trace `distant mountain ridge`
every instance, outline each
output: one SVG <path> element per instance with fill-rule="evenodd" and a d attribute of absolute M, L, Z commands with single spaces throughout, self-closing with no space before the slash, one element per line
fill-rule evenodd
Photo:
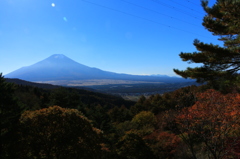
<path fill-rule="evenodd" d="M 7 78 L 17 78 L 30 81 L 37 81 L 42 80 L 40 81 L 55 80 L 66 80 L 83 79 L 87 79 L 92 77 L 89 73 L 90 72 L 97 73 L 102 71 L 100 70 L 95 68 L 91 68 L 84 65 L 78 63 L 62 54 L 55 54 L 41 61 L 29 66 L 21 68 L 6 75 L 4 76 Z"/>
<path fill-rule="evenodd" d="M 98 79 L 127 80 L 140 81 L 163 82 L 185 82 L 190 81 L 185 79 L 176 77 L 160 76 L 144 76 L 136 75 L 122 74 L 111 72 L 101 70 L 101 69 L 89 67 L 81 64 L 61 54 L 55 54 L 51 56 L 30 66 L 23 67 L 10 73 L 5 75 L 6 78 L 18 78 L 24 80 L 35 82 L 36 81 L 58 81 L 63 80 L 67 81 L 74 80 L 81 80 Z"/>

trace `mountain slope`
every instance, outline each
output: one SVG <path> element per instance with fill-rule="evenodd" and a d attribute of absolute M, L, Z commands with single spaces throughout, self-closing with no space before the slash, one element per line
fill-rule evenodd
<path fill-rule="evenodd" d="M 103 79 L 124 80 L 144 81 L 167 82 L 186 82 L 187 80 L 181 78 L 173 77 L 161 76 L 163 77 L 151 76 L 143 76 L 135 75 L 121 74 L 105 71 L 99 69 L 86 66 L 76 62 L 73 60 L 61 54 L 55 54 L 45 59 L 30 66 L 24 67 L 21 68 L 10 73 L 4 76 L 7 78 L 18 78 L 23 80 L 32 81 L 58 81 L 63 80 L 67 81 L 74 80 L 80 80 L 99 79 Z"/>
<path fill-rule="evenodd" d="M 55 80 L 66 80 L 83 79 L 96 78 L 97 73 L 98 74 L 102 74 L 105 72 L 95 68 L 91 68 L 84 65 L 78 63 L 63 55 L 57 54 L 55 54 L 45 59 L 30 66 L 24 67 L 21 68 L 6 75 L 4 76 L 7 78 L 19 78 L 25 80 L 31 81 L 35 81 L 42 80 L 40 81 Z M 94 76 L 93 74 L 95 74 L 95 78 Z"/>

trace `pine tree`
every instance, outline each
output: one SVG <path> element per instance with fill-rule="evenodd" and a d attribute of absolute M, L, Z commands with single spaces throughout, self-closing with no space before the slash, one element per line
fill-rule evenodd
<path fill-rule="evenodd" d="M 208 7 L 208 0 L 202 0 L 202 5 L 207 15 L 204 17 L 202 25 L 207 29 L 214 35 L 219 36 L 219 40 L 223 42 L 224 46 L 215 45 L 211 43 L 209 44 L 204 43 L 197 40 L 194 41 L 194 44 L 198 52 L 188 53 L 180 53 L 179 57 L 181 57 L 183 61 L 187 61 L 190 63 L 202 63 L 203 65 L 199 67 L 192 68 L 188 67 L 187 69 L 182 71 L 174 68 L 174 72 L 183 77 L 188 78 L 197 79 L 197 82 L 206 82 L 213 85 L 221 85 L 232 84 L 236 84 L 237 80 L 239 81 L 240 61 L 240 35 L 240 0 L 217 0 L 215 4 L 211 7 Z"/>
<path fill-rule="evenodd" d="M 18 121 L 20 117 L 22 110 L 22 109 L 19 105 L 17 100 L 14 96 L 14 85 L 11 83 L 7 83 L 2 75 L 2 73 L 0 73 L 0 109 L 1 129 L 1 135 L 0 139 L 1 143 L 1 158 L 16 158 L 17 156 L 17 152 L 18 146 L 17 141 L 18 143 Z"/>

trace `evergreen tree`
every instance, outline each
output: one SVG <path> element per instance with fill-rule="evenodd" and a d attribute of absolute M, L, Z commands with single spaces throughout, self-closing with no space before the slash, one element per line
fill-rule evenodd
<path fill-rule="evenodd" d="M 20 117 L 22 110 L 18 104 L 18 103 L 14 96 L 14 85 L 10 83 L 5 82 L 5 80 L 1 72 L 0 75 L 0 109 L 1 129 L 1 158 L 13 158 L 17 157 L 17 152 L 18 143 L 17 145 L 18 139 L 18 121 Z"/>
<path fill-rule="evenodd" d="M 188 78 L 197 79 L 198 82 L 207 82 L 210 84 L 217 84 L 217 88 L 221 82 L 221 85 L 232 84 L 236 84 L 237 80 L 239 81 L 240 59 L 240 11 L 240 0 L 217 0 L 215 4 L 211 7 L 208 7 L 208 0 L 202 0 L 202 5 L 207 15 L 204 17 L 202 25 L 216 36 L 220 36 L 218 40 L 223 41 L 224 45 L 223 47 L 217 45 L 204 43 L 197 40 L 194 41 L 194 44 L 198 52 L 188 53 L 180 53 L 179 57 L 181 57 L 183 61 L 187 61 L 190 63 L 202 63 L 203 65 L 199 67 L 192 68 L 188 67 L 187 69 L 182 71 L 174 68 L 174 72 L 183 77 Z"/>

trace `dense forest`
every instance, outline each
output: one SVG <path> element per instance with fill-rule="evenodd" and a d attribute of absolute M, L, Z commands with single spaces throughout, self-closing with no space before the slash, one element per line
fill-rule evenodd
<path fill-rule="evenodd" d="M 198 159 L 202 158 L 217 159 L 240 159 L 240 77 L 239 73 L 240 67 L 240 20 L 240 0 L 217 0 L 216 4 L 211 8 L 207 6 L 207 1 L 201 1 L 207 14 L 204 19 L 203 25 L 215 35 L 220 35 L 220 40 L 224 42 L 224 47 L 205 43 L 195 40 L 194 44 L 199 52 L 189 53 L 180 53 L 180 57 L 185 61 L 203 64 L 202 67 L 190 68 L 182 71 L 174 69 L 176 73 L 186 78 L 192 78 L 204 84 L 199 86 L 187 86 L 174 91 L 162 94 L 154 94 L 149 97 L 141 96 L 137 102 L 127 101 L 119 97 L 78 89 L 61 87 L 51 88 L 41 88 L 6 82 L 5 78 L 0 73 L 0 102 L 1 124 L 1 158 L 38 159 L 59 159 L 63 158 L 100 159 L 143 159 L 147 158 L 156 159 L 164 158 L 169 159 Z"/>
<path fill-rule="evenodd" d="M 1 134 L 2 158 L 103 158 L 168 158 L 200 158 L 207 158 L 207 156 L 216 156 L 216 158 L 233 158 L 239 156 L 240 142 L 240 106 L 240 96 L 237 89 L 230 93 L 224 93 L 211 89 L 209 85 L 195 86 L 188 86 L 169 93 L 152 95 L 148 99 L 143 96 L 136 102 L 125 101 L 121 98 L 88 91 L 70 88 L 61 87 L 52 89 L 44 89 L 31 86 L 19 85 L 9 83 L 1 76 L 0 84 L 1 100 Z"/>

